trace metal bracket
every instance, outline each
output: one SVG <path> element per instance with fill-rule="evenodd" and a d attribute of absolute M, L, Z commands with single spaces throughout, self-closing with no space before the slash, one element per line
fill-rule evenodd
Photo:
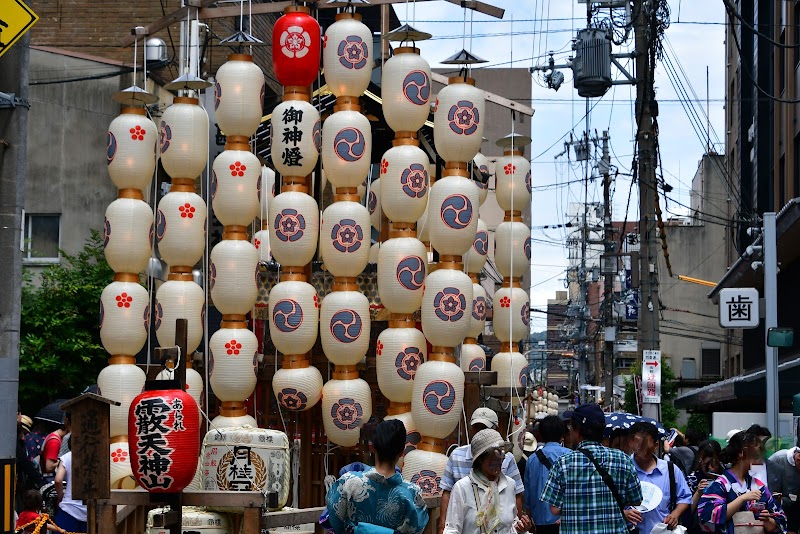
<path fill-rule="evenodd" d="M 622 65 L 617 58 L 621 57 L 625 58 L 629 58 L 632 56 L 629 54 L 611 54 L 611 61 L 618 69 L 627 79 L 627 81 L 623 81 L 619 80 L 612 82 L 612 85 L 619 85 L 628 84 L 635 85 L 637 82 L 636 78 L 629 73 Z"/>
<path fill-rule="evenodd" d="M 30 109 L 30 101 L 16 97 L 14 93 L 8 93 L 0 92 L 0 109 L 7 108 L 14 108 L 18 106 L 25 107 L 26 109 Z"/>

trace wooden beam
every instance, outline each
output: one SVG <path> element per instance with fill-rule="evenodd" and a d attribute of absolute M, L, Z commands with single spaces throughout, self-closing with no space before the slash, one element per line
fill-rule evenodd
<path fill-rule="evenodd" d="M 481 90 L 485 99 L 490 102 L 509 108 L 528 116 L 533 116 L 534 112 L 533 108 L 524 105 L 514 101 L 484 90 Z M 448 83 L 448 78 L 442 74 L 431 72 L 431 80 L 447 86 Z"/>
<path fill-rule="evenodd" d="M 194 6 L 190 5 L 183 7 L 148 25 L 144 26 L 144 30 L 124 37 L 120 42 L 121 47 L 127 47 L 133 45 L 137 40 L 144 39 L 149 35 L 156 33 L 174 23 L 187 18 L 187 14 L 191 19 L 196 16 L 198 8 L 203 8 L 208 6 L 218 0 L 201 0 L 198 2 L 189 2 L 198 5 Z"/>
<path fill-rule="evenodd" d="M 259 492 L 193 491 L 185 491 L 183 495 L 183 506 L 206 506 L 213 501 L 214 506 L 225 507 L 235 507 L 239 508 L 256 507 L 260 508 L 264 503 L 263 495 Z M 149 492 L 133 490 L 112 490 L 109 498 L 97 501 L 102 504 L 148 506 L 153 504 Z"/>
<path fill-rule="evenodd" d="M 325 507 L 314 507 L 284 511 L 271 512 L 264 516 L 261 526 L 268 529 L 312 523 L 318 522 L 320 515 L 325 509 Z"/>
<path fill-rule="evenodd" d="M 500 19 L 502 19 L 504 15 L 504 9 L 496 7 L 481 1 L 473 0 L 445 0 L 450 3 L 469 9 Z"/>

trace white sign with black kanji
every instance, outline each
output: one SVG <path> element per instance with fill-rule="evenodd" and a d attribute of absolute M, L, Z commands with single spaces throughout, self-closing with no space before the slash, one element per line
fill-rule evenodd
<path fill-rule="evenodd" d="M 759 294 L 757 289 L 753 288 L 729 288 L 720 290 L 719 297 L 719 319 L 720 325 L 724 328 L 739 328 L 750 329 L 758 327 L 760 321 L 759 314 Z"/>

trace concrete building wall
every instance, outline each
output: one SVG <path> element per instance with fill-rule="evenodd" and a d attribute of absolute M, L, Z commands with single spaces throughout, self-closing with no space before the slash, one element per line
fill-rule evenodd
<path fill-rule="evenodd" d="M 718 325 L 718 308 L 707 297 L 710 287 L 678 280 L 676 275 L 684 275 L 704 280 L 717 282 L 725 272 L 728 264 L 725 251 L 730 242 L 725 226 L 691 218 L 692 225 L 670 225 L 666 227 L 667 242 L 674 278 L 669 277 L 663 255 L 659 255 L 659 273 L 661 273 L 660 298 L 663 307 L 661 323 L 661 349 L 664 356 L 668 358 L 676 377 L 686 379 L 702 379 L 701 358 L 702 350 L 720 348 L 721 374 L 726 374 L 725 358 L 733 355 L 726 346 L 730 341 L 728 332 Z M 729 218 L 722 172 L 726 164 L 724 156 L 704 155 L 693 180 L 693 190 L 697 190 L 695 207 L 704 213 Z"/>
<path fill-rule="evenodd" d="M 25 188 L 25 214 L 61 214 L 61 248 L 70 253 L 75 253 L 81 249 L 92 228 L 102 231 L 105 209 L 116 197 L 117 190 L 108 177 L 106 150 L 108 124 L 119 114 L 120 106 L 110 98 L 125 85 L 121 76 L 82 81 L 36 85 L 37 81 L 72 79 L 90 73 L 114 72 L 117 66 L 35 49 L 31 51 L 30 74 L 31 81 L 28 144 L 28 172 Z"/>

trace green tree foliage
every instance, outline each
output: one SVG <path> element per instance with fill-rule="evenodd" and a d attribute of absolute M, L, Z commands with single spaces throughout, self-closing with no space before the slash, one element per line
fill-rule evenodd
<path fill-rule="evenodd" d="M 94 383 L 99 372 L 106 364 L 108 356 L 101 343 L 99 331 L 99 318 L 100 298 L 103 288 L 111 282 L 114 274 L 104 257 L 102 236 L 94 229 L 81 251 L 74 256 L 61 251 L 61 262 L 46 267 L 37 275 L 25 268 L 23 275 L 20 356 L 19 403 L 25 413 L 33 413 L 55 398 L 70 398 L 80 393 L 85 387 Z"/>
<path fill-rule="evenodd" d="M 703 413 L 693 413 L 688 417 L 687 427 L 687 431 L 689 428 L 693 428 L 710 435 L 710 427 L 709 414 Z"/>
<path fill-rule="evenodd" d="M 678 411 L 674 406 L 673 402 L 677 395 L 678 386 L 675 376 L 671 368 L 662 356 L 661 365 L 661 401 L 661 416 L 660 421 L 666 429 L 675 427 L 678 415 Z M 634 383 L 632 378 L 626 382 L 624 401 L 624 410 L 630 413 L 637 413 L 637 403 Z M 637 376 L 641 376 L 641 362 L 636 362 L 631 370 L 631 377 Z"/>

